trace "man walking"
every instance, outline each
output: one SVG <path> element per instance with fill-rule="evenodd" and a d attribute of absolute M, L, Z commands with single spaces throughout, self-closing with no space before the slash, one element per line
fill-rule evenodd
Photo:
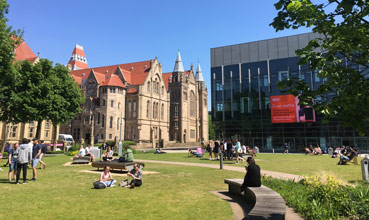
<path fill-rule="evenodd" d="M 23 169 L 23 184 L 27 184 L 26 178 L 27 176 L 27 165 L 29 161 L 30 163 L 32 156 L 32 152 L 30 147 L 29 144 L 30 141 L 26 138 L 24 138 L 22 139 L 22 143 L 19 147 L 18 150 L 17 169 L 16 180 L 16 184 L 19 184 L 19 181 L 21 169 Z"/>
<path fill-rule="evenodd" d="M 36 181 L 37 169 L 38 161 L 39 163 L 42 147 L 42 145 L 38 143 L 38 139 L 36 138 L 34 138 L 33 141 L 32 159 L 32 160 L 33 178 L 30 180 L 35 181 Z"/>

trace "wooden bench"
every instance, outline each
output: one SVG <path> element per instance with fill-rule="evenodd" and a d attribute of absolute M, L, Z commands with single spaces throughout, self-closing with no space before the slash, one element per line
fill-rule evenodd
<path fill-rule="evenodd" d="M 111 161 L 96 161 L 91 164 L 93 168 L 94 167 L 99 169 L 98 170 L 101 168 L 103 168 L 106 166 L 111 166 L 109 167 L 113 170 L 115 169 L 123 171 L 123 170 L 127 171 L 127 170 L 129 171 L 133 169 L 133 165 L 137 162 L 118 162 L 118 160 L 115 160 Z M 142 169 L 146 166 L 142 163 L 136 163 L 139 164 L 139 169 Z"/>
<path fill-rule="evenodd" d="M 79 157 L 73 158 L 73 160 L 72 164 L 87 164 L 91 161 L 91 157 L 89 156 L 85 156 L 83 157 Z"/>
<path fill-rule="evenodd" d="M 246 215 L 245 219 L 248 219 L 252 220 L 257 219 L 285 219 L 286 207 L 285 203 L 282 197 L 276 192 L 263 185 L 260 187 L 248 187 L 243 195 L 241 192 L 241 188 L 243 181 L 242 179 L 225 179 L 224 182 L 228 185 L 229 189 L 229 193 L 233 194 L 240 195 L 244 196 L 247 203 L 251 203 L 254 204 L 250 212 Z"/>

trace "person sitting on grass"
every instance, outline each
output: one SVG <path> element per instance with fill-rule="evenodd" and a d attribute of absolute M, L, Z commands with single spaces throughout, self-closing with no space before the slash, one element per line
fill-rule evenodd
<path fill-rule="evenodd" d="M 110 167 L 109 166 L 105 166 L 103 171 L 100 176 L 100 180 L 99 181 L 104 183 L 106 186 L 107 187 L 114 187 L 116 182 L 116 180 L 114 180 L 110 171 Z"/>
<path fill-rule="evenodd" d="M 142 185 L 142 172 L 139 168 L 139 164 L 135 163 L 133 168 L 127 175 L 133 178 L 129 185 L 126 187 L 133 189 L 134 187 L 138 187 Z"/>
<path fill-rule="evenodd" d="M 260 187 L 261 185 L 261 181 L 260 168 L 259 166 L 255 164 L 255 161 L 253 157 L 248 157 L 247 160 L 248 165 L 249 163 L 249 167 L 245 166 L 245 168 L 247 172 L 244 178 L 244 181 L 241 187 L 241 192 L 245 190 L 248 187 Z"/>
<path fill-rule="evenodd" d="M 111 161 L 113 158 L 113 151 L 112 151 L 110 146 L 108 146 L 106 151 L 104 152 L 103 157 L 103 161 Z"/>
<path fill-rule="evenodd" d="M 155 150 L 154 154 L 159 154 L 168 153 L 163 151 L 159 148 L 156 148 L 156 152 Z"/>
<path fill-rule="evenodd" d="M 84 148 L 82 144 L 80 147 L 80 148 L 79 152 L 73 157 L 73 159 L 80 158 L 80 157 L 84 157 L 86 153 L 86 152 Z"/>

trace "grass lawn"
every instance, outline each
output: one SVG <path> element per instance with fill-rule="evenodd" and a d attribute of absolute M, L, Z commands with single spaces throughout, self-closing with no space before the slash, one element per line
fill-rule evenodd
<path fill-rule="evenodd" d="M 23 185 L 8 184 L 7 179 L 8 166 L 0 174 L 0 198 L 3 203 L 3 209 L 0 213 L 0 219 L 133 219 L 233 219 L 233 213 L 227 202 L 212 194 L 208 191 L 226 190 L 227 186 L 223 182 L 224 178 L 243 178 L 244 173 L 196 167 L 185 167 L 173 165 L 155 164 L 146 163 L 145 171 L 157 171 L 159 174 L 144 175 L 143 186 L 132 190 L 125 188 L 117 187 L 100 190 L 92 190 L 92 183 L 99 179 L 99 173 L 94 174 L 79 172 L 81 170 L 92 170 L 92 166 L 63 166 L 63 164 L 70 161 L 70 157 L 64 156 L 47 157 L 43 159 L 47 164 L 47 169 L 39 170 L 37 181 Z M 28 179 L 32 178 L 32 170 L 28 168 Z M 119 182 L 126 177 L 115 177 Z"/>
<path fill-rule="evenodd" d="M 318 176 L 328 174 L 334 175 L 339 180 L 350 183 L 355 183 L 361 180 L 361 167 L 360 162 L 362 158 L 358 158 L 359 165 L 355 165 L 351 163 L 347 165 L 337 165 L 339 159 L 337 158 L 333 159 L 327 155 L 317 156 L 298 154 L 266 154 L 260 153 L 255 158 L 257 163 L 261 168 L 265 170 L 281 172 L 306 176 L 312 176 L 310 175 Z M 206 152 L 204 158 L 196 158 L 194 157 L 188 158 L 187 153 L 154 154 L 152 153 L 140 153 L 135 155 L 135 159 L 147 159 L 154 160 L 173 161 L 199 163 L 204 163 L 219 164 L 219 161 L 208 161 L 208 155 Z M 230 161 L 225 161 L 224 165 L 243 166 L 242 164 L 237 165 Z"/>

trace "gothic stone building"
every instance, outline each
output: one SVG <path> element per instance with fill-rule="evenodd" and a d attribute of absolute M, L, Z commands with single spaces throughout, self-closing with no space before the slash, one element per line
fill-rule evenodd
<path fill-rule="evenodd" d="M 184 71 L 179 51 L 173 73 L 162 73 L 162 67 L 157 58 L 146 61 L 93 68 L 88 68 L 87 61 L 82 46 L 77 45 L 68 64 L 71 70 L 71 75 L 80 86 L 86 98 L 82 113 L 66 125 L 61 128 L 62 133 L 71 133 L 76 140 L 84 139 L 89 142 L 102 142 L 120 139 L 134 141 L 144 146 L 155 147 L 172 141 L 183 143 L 188 142 L 193 143 L 208 140 L 207 90 L 203 80 L 201 69 L 199 64 L 196 79 L 192 68 L 188 71 Z"/>

